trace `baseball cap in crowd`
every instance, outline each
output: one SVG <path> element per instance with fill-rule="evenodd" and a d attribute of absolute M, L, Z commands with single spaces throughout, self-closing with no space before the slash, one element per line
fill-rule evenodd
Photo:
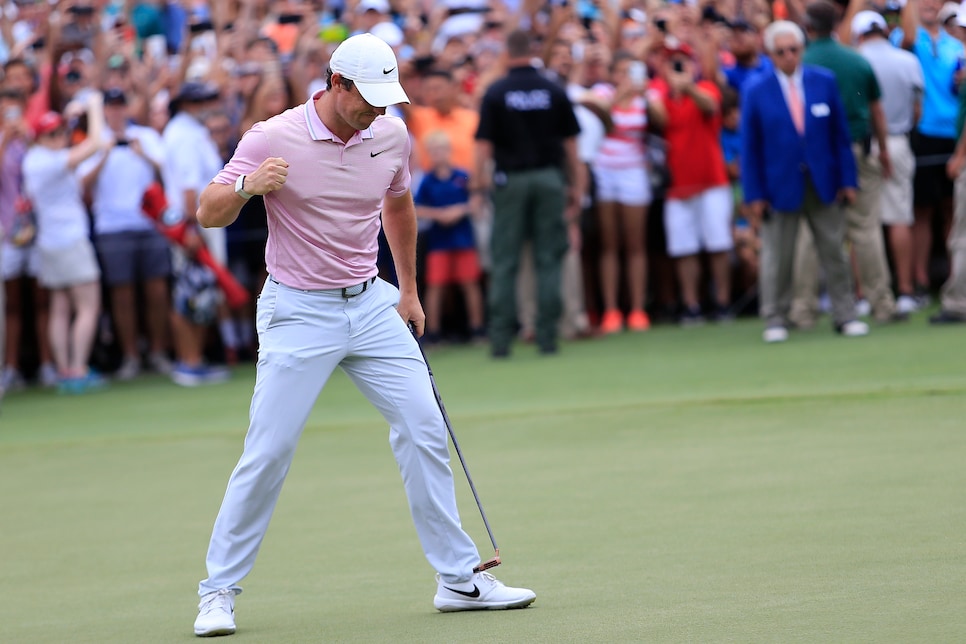
<path fill-rule="evenodd" d="M 361 0 L 356 6 L 356 13 L 364 13 L 367 11 L 375 11 L 379 13 L 386 14 L 390 13 L 391 8 L 388 0 Z"/>
<path fill-rule="evenodd" d="M 192 81 L 184 84 L 181 88 L 175 99 L 177 102 L 198 103 L 216 99 L 220 96 L 220 91 L 218 87 L 212 83 L 196 82 Z"/>
<path fill-rule="evenodd" d="M 758 30 L 756 26 L 744 18 L 738 18 L 728 23 L 732 30 L 736 31 L 753 32 L 757 32 Z"/>
<path fill-rule="evenodd" d="M 331 70 L 354 82 L 363 98 L 373 107 L 385 107 L 400 103 L 410 103 L 409 99 L 399 82 L 399 72 L 397 60 L 391 47 L 381 39 L 371 34 L 366 33 L 353 36 L 344 41 L 331 55 L 329 65 Z"/>
<path fill-rule="evenodd" d="M 962 27 L 966 27 L 966 7 L 962 7 L 957 14 L 956 18 L 956 22 L 958 26 Z"/>
<path fill-rule="evenodd" d="M 35 132 L 37 136 L 41 136 L 49 134 L 59 129 L 64 126 L 65 122 L 61 114 L 55 111 L 48 111 L 41 116 L 36 123 Z"/>
<path fill-rule="evenodd" d="M 103 92 L 103 101 L 105 105 L 127 105 L 127 100 L 124 91 L 119 88 L 109 88 Z"/>
<path fill-rule="evenodd" d="M 404 41 L 404 33 L 394 22 L 380 22 L 372 27 L 369 31 L 369 33 L 379 38 L 394 48 L 402 45 Z"/>
<path fill-rule="evenodd" d="M 938 18 L 941 24 L 945 24 L 949 19 L 956 17 L 959 11 L 960 5 L 955 2 L 945 2 L 938 13 Z"/>
<path fill-rule="evenodd" d="M 684 55 L 689 57 L 693 57 L 694 53 L 692 48 L 688 44 L 673 37 L 668 37 L 665 39 L 663 51 L 668 57 L 678 54 Z"/>
<path fill-rule="evenodd" d="M 853 38 L 858 38 L 874 31 L 878 31 L 884 33 L 887 29 L 887 24 L 883 16 L 874 11 L 865 10 L 857 13 L 853 18 L 851 24 L 851 33 Z"/>

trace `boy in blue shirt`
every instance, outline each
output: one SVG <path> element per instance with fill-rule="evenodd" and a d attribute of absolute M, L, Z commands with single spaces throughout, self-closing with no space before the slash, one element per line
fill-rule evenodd
<path fill-rule="evenodd" d="M 447 286 L 457 284 L 461 287 L 466 308 L 467 320 L 473 340 L 485 338 L 482 291 L 480 285 L 481 271 L 469 206 L 468 173 L 451 165 L 451 144 L 445 132 L 437 131 L 427 135 L 424 146 L 432 164 L 432 171 L 425 175 L 415 195 L 415 201 L 418 217 L 433 222 L 425 232 L 426 253 L 426 289 L 424 301 L 426 316 L 425 340 L 431 344 L 440 340 L 443 295 Z"/>

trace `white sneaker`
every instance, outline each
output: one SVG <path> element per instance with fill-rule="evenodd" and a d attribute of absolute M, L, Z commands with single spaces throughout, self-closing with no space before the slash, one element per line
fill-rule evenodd
<path fill-rule="evenodd" d="M 121 365 L 114 376 L 117 380 L 124 381 L 128 381 L 137 377 L 141 371 L 141 362 L 139 357 L 129 357 L 124 359 Z"/>
<path fill-rule="evenodd" d="M 900 295 L 896 301 L 896 312 L 905 315 L 913 313 L 919 310 L 918 302 L 912 296 L 906 295 Z"/>
<path fill-rule="evenodd" d="M 869 301 L 863 298 L 857 301 L 855 305 L 855 309 L 857 317 L 868 317 L 871 313 L 871 305 Z"/>
<path fill-rule="evenodd" d="M 57 369 L 53 364 L 48 362 L 41 365 L 39 372 L 39 378 L 41 385 L 45 388 L 52 388 L 57 387 L 60 381 L 59 375 Z"/>
<path fill-rule="evenodd" d="M 234 600 L 235 594 L 233 590 L 226 588 L 204 595 L 199 604 L 199 614 L 194 623 L 194 631 L 197 636 L 204 637 L 235 634 L 236 629 L 233 613 Z"/>
<path fill-rule="evenodd" d="M 459 583 L 446 583 L 437 575 L 438 588 L 434 600 L 434 607 L 444 612 L 471 610 L 495 610 L 528 607 L 536 598 L 535 592 L 528 589 L 508 587 L 487 572 L 475 573 L 470 581 Z"/>
<path fill-rule="evenodd" d="M 788 338 L 788 332 L 786 328 L 781 326 L 767 327 L 763 333 L 763 339 L 765 343 L 778 343 L 785 342 Z"/>
<path fill-rule="evenodd" d="M 174 365 L 163 353 L 153 353 L 148 356 L 148 363 L 151 369 L 156 372 L 163 375 L 171 375 Z"/>
<path fill-rule="evenodd" d="M 23 390 L 26 386 L 26 382 L 21 373 L 16 368 L 10 367 L 6 367 L 0 376 L 0 388 L 1 388 L 8 392 Z"/>
<path fill-rule="evenodd" d="M 866 323 L 856 320 L 851 321 L 843 324 L 839 327 L 839 331 L 843 336 L 850 337 L 859 337 L 868 335 L 869 331 L 869 327 Z"/>

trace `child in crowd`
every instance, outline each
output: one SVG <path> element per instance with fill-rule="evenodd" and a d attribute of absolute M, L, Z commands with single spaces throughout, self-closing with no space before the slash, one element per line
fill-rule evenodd
<path fill-rule="evenodd" d="M 426 252 L 426 284 L 425 301 L 426 325 L 425 342 L 432 343 L 440 341 L 443 296 L 448 285 L 457 284 L 461 287 L 466 309 L 467 320 L 473 340 L 485 338 L 482 294 L 480 283 L 481 270 L 469 213 L 468 173 L 451 165 L 451 146 L 448 136 L 440 130 L 426 135 L 425 149 L 433 168 L 421 181 L 415 197 L 417 216 L 433 222 L 425 232 Z"/>

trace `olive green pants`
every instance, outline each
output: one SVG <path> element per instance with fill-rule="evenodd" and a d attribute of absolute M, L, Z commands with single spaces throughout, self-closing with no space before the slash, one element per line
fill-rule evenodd
<path fill-rule="evenodd" d="M 557 325 L 561 312 L 561 267 L 567 244 L 564 210 L 566 204 L 565 183 L 562 171 L 556 168 L 540 169 L 497 174 L 494 178 L 493 201 L 494 210 L 491 242 L 492 262 L 488 303 L 489 309 L 489 335 L 494 352 L 508 349 L 516 332 L 516 282 L 524 242 L 531 241 L 536 275 L 537 314 L 535 331 L 537 344 L 545 350 L 556 346 Z"/>

